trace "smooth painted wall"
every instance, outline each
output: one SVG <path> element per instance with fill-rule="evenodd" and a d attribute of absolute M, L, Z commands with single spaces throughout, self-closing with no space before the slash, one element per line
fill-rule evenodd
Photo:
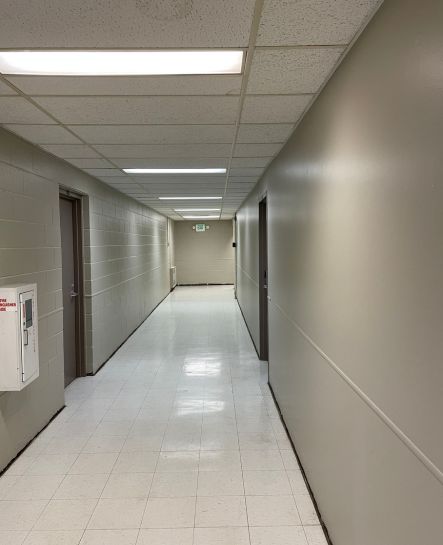
<path fill-rule="evenodd" d="M 177 284 L 234 284 L 234 266 L 233 229 L 232 220 L 210 221 L 203 222 L 210 227 L 204 232 L 197 232 L 192 228 L 200 221 L 176 221 L 174 225 L 174 240 L 175 262 L 177 269 Z"/>
<path fill-rule="evenodd" d="M 270 364 L 270 382 L 308 477 L 334 545 L 433 545 L 442 540 L 443 532 L 443 367 L 442 363 L 443 343 L 443 165 L 441 154 L 443 127 L 443 32 L 443 3 L 435 1 L 387 0 L 369 24 L 277 158 L 238 212 L 238 299 L 255 342 L 258 347 L 258 203 L 265 192 L 268 200 Z"/>
<path fill-rule="evenodd" d="M 64 404 L 63 338 L 59 209 L 59 184 L 74 189 L 85 195 L 83 215 L 86 351 L 87 372 L 95 372 L 150 312 L 169 293 L 169 284 L 166 218 L 119 193 L 97 180 L 6 131 L 0 129 L 0 285 L 15 283 L 38 283 L 40 377 L 21 392 L 0 393 L 0 472 Z"/>

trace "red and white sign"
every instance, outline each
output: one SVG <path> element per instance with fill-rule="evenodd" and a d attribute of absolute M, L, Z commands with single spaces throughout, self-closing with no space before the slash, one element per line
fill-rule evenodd
<path fill-rule="evenodd" d="M 0 312 L 17 312 L 17 305 L 16 301 L 9 300 L 6 298 L 0 298 Z"/>

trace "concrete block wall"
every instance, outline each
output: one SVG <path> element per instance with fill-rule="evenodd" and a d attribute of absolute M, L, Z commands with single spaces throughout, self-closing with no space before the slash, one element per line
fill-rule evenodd
<path fill-rule="evenodd" d="M 36 282 L 38 286 L 40 360 L 40 377 L 22 392 L 0 393 L 0 470 L 6 466 L 16 455 L 45 425 L 64 404 L 63 336 L 59 210 L 59 186 L 68 187 L 85 195 L 83 213 L 85 296 L 86 356 L 87 372 L 95 372 L 152 310 L 169 292 L 167 240 L 167 222 L 166 218 L 107 186 L 103 183 L 0 128 L 0 285 L 13 283 Z"/>

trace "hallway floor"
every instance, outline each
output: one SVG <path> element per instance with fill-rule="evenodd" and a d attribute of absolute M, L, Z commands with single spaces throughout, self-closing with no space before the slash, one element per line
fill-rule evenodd
<path fill-rule="evenodd" d="M 266 366 L 259 361 L 230 287 L 177 288 L 156 310 L 95 377 L 78 378 L 66 390 L 66 407 L 0 478 L 0 544 L 5 545 L 268 545 L 327 545 L 295 458 L 267 386 Z"/>

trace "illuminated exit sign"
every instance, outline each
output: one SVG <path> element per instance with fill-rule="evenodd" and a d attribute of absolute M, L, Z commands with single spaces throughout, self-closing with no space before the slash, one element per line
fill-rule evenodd
<path fill-rule="evenodd" d="M 203 223 L 199 223 L 195 225 L 195 231 L 198 232 L 205 232 L 206 228 L 206 225 Z"/>

